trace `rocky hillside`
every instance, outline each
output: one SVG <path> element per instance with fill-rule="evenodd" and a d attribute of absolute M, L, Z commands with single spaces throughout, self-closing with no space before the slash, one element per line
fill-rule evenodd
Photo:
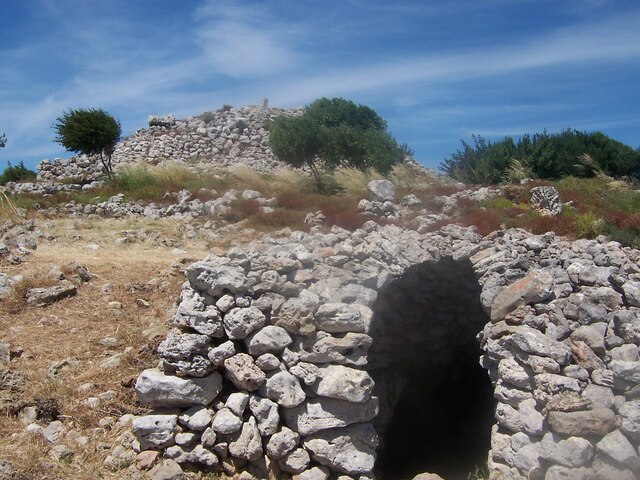
<path fill-rule="evenodd" d="M 113 157 L 114 169 L 135 163 L 142 162 L 152 165 L 161 165 L 168 162 L 189 165 L 195 168 L 212 167 L 226 167 L 242 163 L 255 171 L 268 172 L 285 166 L 273 156 L 268 144 L 268 125 L 276 116 L 301 114 L 301 109 L 286 110 L 278 108 L 269 108 L 265 106 L 225 107 L 217 111 L 176 120 L 173 115 L 149 117 L 149 126 L 138 130 L 117 144 Z M 87 183 L 102 177 L 99 163 L 82 155 L 65 159 L 43 160 L 38 166 L 39 180 L 59 180 L 66 179 L 75 183 Z"/>

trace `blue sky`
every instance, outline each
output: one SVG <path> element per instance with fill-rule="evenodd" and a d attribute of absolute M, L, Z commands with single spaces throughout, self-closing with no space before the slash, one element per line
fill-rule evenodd
<path fill-rule="evenodd" d="M 492 139 L 546 130 L 554 132 L 567 128 L 598 130 L 634 147 L 640 146 L 640 8 L 638 0 L 436 0 L 432 1 L 322 0 L 225 1 L 213 0 L 0 0 L 0 132 L 5 132 L 9 143 L 0 152 L 0 168 L 21 161 L 32 168 L 40 159 L 71 155 L 53 141 L 52 123 L 66 108 L 103 108 L 120 120 L 125 135 L 145 126 L 148 114 L 193 115 L 228 104 L 239 106 L 257 103 L 266 96 L 272 106 L 302 106 L 321 96 L 341 96 L 372 107 L 386 119 L 395 138 L 412 146 L 419 161 L 434 168 L 475 132 Z"/>

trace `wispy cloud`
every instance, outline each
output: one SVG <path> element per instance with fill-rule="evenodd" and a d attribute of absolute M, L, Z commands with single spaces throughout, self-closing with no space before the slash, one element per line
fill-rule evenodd
<path fill-rule="evenodd" d="M 220 73 L 234 77 L 260 77 L 284 72 L 296 63 L 297 54 L 290 46 L 295 42 L 292 34 L 295 29 L 293 25 L 281 25 L 268 10 L 260 5 L 245 6 L 224 1 L 211 0 L 196 10 L 195 16 L 199 24 L 197 35 L 200 46 L 203 50 L 205 59 Z"/>
<path fill-rule="evenodd" d="M 589 62 L 608 63 L 640 57 L 640 15 L 615 18 L 597 26 L 587 25 L 566 29 L 542 38 L 535 38 L 526 43 L 504 47 L 482 48 L 454 55 L 419 57 L 335 69 L 315 75 L 295 78 L 273 91 L 272 95 L 278 102 L 286 104 L 297 104 L 319 96 L 350 95 L 361 92 L 394 88 L 422 82 L 456 82 L 476 77 L 496 76 L 526 70 L 561 66 L 568 67 Z"/>

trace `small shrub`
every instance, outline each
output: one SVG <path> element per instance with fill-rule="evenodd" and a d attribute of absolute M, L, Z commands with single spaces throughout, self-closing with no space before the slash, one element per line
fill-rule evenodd
<path fill-rule="evenodd" d="M 635 232 L 640 233 L 640 213 L 632 213 L 620 211 L 609 212 L 606 218 L 607 222 L 614 224 L 618 229 L 631 230 Z"/>
<path fill-rule="evenodd" d="M 461 219 L 461 223 L 465 226 L 475 226 L 480 235 L 485 236 L 494 231 L 500 228 L 502 222 L 498 215 L 493 210 L 478 209 L 469 212 Z"/>
<path fill-rule="evenodd" d="M 198 116 L 202 120 L 206 123 L 210 123 L 216 120 L 216 114 L 215 112 L 207 111 Z"/>
<path fill-rule="evenodd" d="M 575 217 L 576 233 L 577 236 L 583 238 L 594 238 L 601 234 L 603 229 L 603 221 L 593 212 L 590 211 L 583 214 L 578 215 Z"/>
<path fill-rule="evenodd" d="M 4 185 L 9 182 L 18 182 L 27 180 L 31 180 L 35 179 L 37 175 L 34 171 L 30 170 L 24 166 L 24 164 L 21 160 L 18 165 L 12 166 L 10 162 L 8 166 L 0 176 L 0 185 Z"/>
<path fill-rule="evenodd" d="M 255 199 L 238 199 L 231 203 L 229 212 L 223 215 L 223 219 L 230 223 L 236 223 L 257 214 L 261 211 L 261 206 Z"/>
<path fill-rule="evenodd" d="M 260 212 L 252 216 L 248 219 L 247 226 L 261 230 L 278 230 L 286 227 L 296 230 L 304 230 L 308 229 L 308 225 L 304 223 L 305 213 L 281 208 L 276 208 L 273 212 L 267 213 Z"/>
<path fill-rule="evenodd" d="M 485 202 L 485 206 L 488 208 L 497 209 L 505 209 L 513 207 L 513 203 L 505 197 L 499 197 L 495 197 L 490 199 Z"/>
<path fill-rule="evenodd" d="M 326 224 L 330 226 L 335 225 L 350 231 L 354 231 L 361 227 L 369 218 L 359 213 L 356 207 L 337 212 L 329 212 L 323 211 L 326 217 Z"/>

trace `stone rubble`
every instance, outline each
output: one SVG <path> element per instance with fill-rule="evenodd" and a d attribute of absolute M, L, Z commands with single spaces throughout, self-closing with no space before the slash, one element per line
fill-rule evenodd
<path fill-rule="evenodd" d="M 154 447 L 178 462 L 198 462 L 208 468 L 249 472 L 257 478 L 305 478 L 372 477 L 379 440 L 373 424 L 385 404 L 372 394 L 374 383 L 368 371 L 368 351 L 372 344 L 372 310 L 378 291 L 415 265 L 445 261 L 469 262 L 482 291 L 480 298 L 488 319 L 478 338 L 484 354 L 481 361 L 493 382 L 497 407 L 488 466 L 494 476 L 506 479 L 546 478 L 575 478 L 613 471 L 622 479 L 640 475 L 638 456 L 640 440 L 640 365 L 638 358 L 640 315 L 635 296 L 640 278 L 640 252 L 603 239 L 569 242 L 553 234 L 535 235 L 516 229 L 496 232 L 482 239 L 471 229 L 451 225 L 427 234 L 369 222 L 353 233 L 334 227 L 324 233 L 316 227 L 310 234 L 294 232 L 287 237 L 266 238 L 223 256 L 212 256 L 187 268 L 187 280 L 174 325 L 179 329 L 168 336 L 172 354 L 159 348 L 164 370 L 145 370 L 135 384 L 139 400 L 156 408 L 180 409 L 151 415 L 169 415 L 174 423 L 139 436 L 138 452 L 149 446 L 148 438 L 158 438 Z M 196 425 L 178 419 L 192 416 L 196 405 L 204 420 Z M 327 251 L 338 257 L 348 246 L 350 261 L 335 262 Z M 189 432 L 189 447 L 167 445 L 185 441 L 177 434 Z"/>
<path fill-rule="evenodd" d="M 256 171 L 267 172 L 287 166 L 276 159 L 269 147 L 268 125 L 279 115 L 301 115 L 302 109 L 261 108 L 256 106 L 222 109 L 215 112 L 206 112 L 198 116 L 176 119 L 171 115 L 149 117 L 149 128 L 140 129 L 117 144 L 111 161 L 115 170 L 124 166 L 142 162 L 152 165 L 162 165 L 169 162 L 183 164 L 201 170 L 212 166 L 223 167 L 242 164 Z M 100 162 L 82 155 L 66 159 L 42 160 L 37 168 L 40 187 L 35 187 L 37 192 L 52 193 L 52 182 L 64 179 L 75 186 L 68 186 L 68 190 L 80 188 L 84 185 L 98 181 L 104 176 Z M 15 186 L 19 189 L 31 188 Z"/>

